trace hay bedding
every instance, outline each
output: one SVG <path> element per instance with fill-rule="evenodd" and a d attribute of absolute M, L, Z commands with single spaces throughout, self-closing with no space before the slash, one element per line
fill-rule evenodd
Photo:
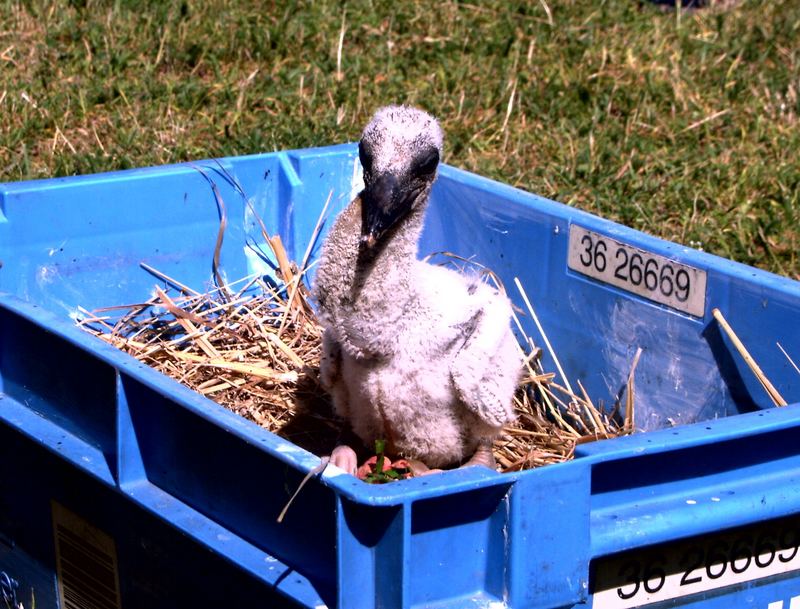
<path fill-rule="evenodd" d="M 219 256 L 227 221 L 224 203 L 214 183 L 198 168 L 210 183 L 221 216 L 213 263 L 216 285 L 201 293 L 143 263 L 142 268 L 160 280 L 151 298 L 145 302 L 87 311 L 81 308 L 78 326 L 232 411 L 318 455 L 327 455 L 349 432 L 334 415 L 318 377 L 322 330 L 315 316 L 304 281 L 311 245 L 299 267 L 290 261 L 278 236 L 270 236 L 261 222 L 262 235 L 275 260 L 275 281 L 261 276 L 225 284 L 219 270 Z M 534 320 L 559 373 L 542 369 L 541 351 L 528 336 L 521 351 L 525 372 L 514 400 L 517 418 L 495 441 L 494 452 L 500 472 L 517 471 L 572 459 L 576 444 L 628 434 L 633 431 L 633 374 L 640 351 L 634 358 L 626 391 L 625 417 L 621 417 L 618 403 L 610 413 L 595 405 L 579 383 L 577 393 L 566 378 L 521 284 L 515 280 L 530 316 Z M 499 280 L 488 270 L 449 253 L 438 262 L 480 273 L 502 290 Z M 330 196 L 309 243 L 315 243 L 330 201 Z M 388 481 L 395 476 L 366 476 L 369 481 Z M 520 335 L 525 336 L 518 318 L 514 316 Z M 384 460 L 381 453 L 372 462 Z M 364 459 L 375 452 L 359 455 Z"/>
<path fill-rule="evenodd" d="M 80 327 L 236 413 L 317 454 L 328 454 L 346 430 L 333 414 L 324 391 L 317 383 L 322 330 L 316 318 L 298 268 L 288 261 L 279 238 L 273 236 L 267 240 L 279 262 L 277 285 L 259 277 L 199 293 L 150 267 L 141 266 L 161 279 L 162 287 L 155 287 L 153 297 L 142 303 L 81 312 Z M 493 447 L 500 472 L 526 469 L 570 459 L 578 443 L 628 434 L 633 430 L 633 373 L 629 380 L 626 409 L 628 416 L 621 418 L 618 408 L 609 413 L 594 404 L 578 381 L 579 396 L 564 377 L 542 370 L 540 351 L 528 337 L 524 358 L 525 374 L 514 400 L 518 421 L 505 428 Z M 536 316 L 523 290 L 530 316 Z"/>

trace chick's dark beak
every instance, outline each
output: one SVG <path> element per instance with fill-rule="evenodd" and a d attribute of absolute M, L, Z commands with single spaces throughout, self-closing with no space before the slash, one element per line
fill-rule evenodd
<path fill-rule="evenodd" d="M 420 191 L 409 186 L 392 174 L 380 174 L 362 191 L 362 230 L 361 243 L 368 248 L 373 248 L 391 228 L 411 211 L 415 200 Z"/>

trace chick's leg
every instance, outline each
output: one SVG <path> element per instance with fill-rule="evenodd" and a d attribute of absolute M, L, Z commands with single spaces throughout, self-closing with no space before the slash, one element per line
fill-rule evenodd
<path fill-rule="evenodd" d="M 460 467 L 466 467 L 476 465 L 484 466 L 493 470 L 496 468 L 496 462 L 492 450 L 491 442 L 485 441 L 480 443 L 473 456 Z"/>

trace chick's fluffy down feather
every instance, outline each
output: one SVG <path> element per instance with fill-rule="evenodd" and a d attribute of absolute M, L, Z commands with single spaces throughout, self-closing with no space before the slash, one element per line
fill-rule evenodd
<path fill-rule="evenodd" d="M 384 323 L 364 323 L 364 315 L 341 320 L 338 327 L 329 326 L 325 333 L 322 378 L 332 394 L 337 412 L 351 423 L 354 431 L 368 447 L 376 438 L 385 437 L 399 454 L 422 460 L 431 467 L 441 467 L 460 462 L 474 453 L 479 442 L 496 434 L 501 426 L 513 420 L 512 398 L 519 377 L 520 359 L 516 341 L 510 330 L 511 307 L 506 297 L 473 277 L 466 277 L 450 270 L 416 261 L 411 269 L 408 296 L 401 315 L 391 315 L 392 303 L 380 298 L 372 303 L 370 316 Z"/>

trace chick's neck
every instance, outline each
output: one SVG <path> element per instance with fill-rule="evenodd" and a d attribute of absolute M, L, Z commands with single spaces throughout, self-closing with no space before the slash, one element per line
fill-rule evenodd
<path fill-rule="evenodd" d="M 360 247 L 357 258 L 357 273 L 353 288 L 356 298 L 365 296 L 365 290 L 372 297 L 383 298 L 385 302 L 395 303 L 405 295 L 411 296 L 414 287 L 411 281 L 411 271 L 418 254 L 418 242 L 423 228 L 425 205 L 419 205 L 410 211 L 408 215 L 397 223 L 383 239 L 370 250 Z"/>

